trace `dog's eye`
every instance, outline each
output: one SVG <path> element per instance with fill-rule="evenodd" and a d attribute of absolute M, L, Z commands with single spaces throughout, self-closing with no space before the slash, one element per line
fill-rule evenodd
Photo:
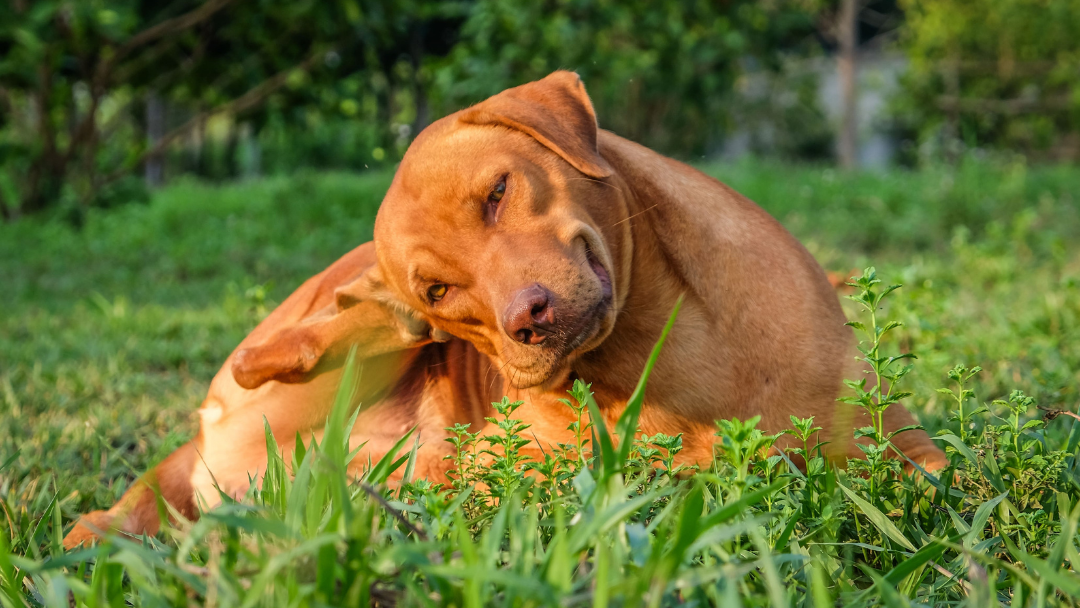
<path fill-rule="evenodd" d="M 428 288 L 427 292 L 428 300 L 432 304 L 442 299 L 446 294 L 448 290 L 448 286 L 445 284 L 435 284 Z"/>
<path fill-rule="evenodd" d="M 484 206 L 484 220 L 489 225 L 493 225 L 496 221 L 500 201 L 503 199 L 506 189 L 506 178 L 504 175 L 489 194 Z"/>
<path fill-rule="evenodd" d="M 498 202 L 502 199 L 505 192 L 506 186 L 506 180 L 504 176 L 499 182 L 493 189 L 489 195 L 488 200 L 494 202 Z"/>

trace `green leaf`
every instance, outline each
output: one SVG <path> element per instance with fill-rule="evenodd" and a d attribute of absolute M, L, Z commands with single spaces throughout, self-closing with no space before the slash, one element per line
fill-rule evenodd
<path fill-rule="evenodd" d="M 1030 570 L 1043 577 L 1044 581 L 1049 583 L 1072 597 L 1080 597 L 1080 576 L 1057 568 L 1046 562 L 1019 549 L 1006 534 L 1001 537 L 1013 558 L 1022 563 Z"/>
<path fill-rule="evenodd" d="M 791 535 L 796 525 L 800 520 L 801 511 L 795 511 L 788 519 L 788 521 L 781 534 L 778 538 L 774 546 L 776 550 L 782 550 L 786 549 Z"/>
<path fill-rule="evenodd" d="M 704 526 L 700 525 L 702 520 L 702 512 L 704 501 L 702 486 L 699 482 L 683 499 L 683 509 L 679 521 L 677 534 L 672 553 L 677 563 L 681 563 L 684 558 L 684 554 L 698 536 L 708 529 Z"/>
<path fill-rule="evenodd" d="M 861 563 L 857 564 L 874 582 L 873 588 L 879 589 L 881 596 L 881 600 L 884 606 L 888 608 L 908 608 L 907 604 L 899 594 L 898 590 L 892 585 L 886 582 L 881 574 L 866 564 Z"/>
<path fill-rule="evenodd" d="M 1022 426 L 1020 430 L 1025 431 L 1029 429 L 1038 428 L 1044 425 L 1044 421 L 1039 419 L 1035 419 L 1029 421 Z"/>
<path fill-rule="evenodd" d="M 580 500 L 584 503 L 588 502 L 596 488 L 596 483 L 589 471 L 587 467 L 582 467 L 579 473 L 572 479 L 572 484 Z"/>
<path fill-rule="evenodd" d="M 1080 597 L 1080 576 L 1065 570 L 1060 570 L 1055 568 L 1047 562 L 1036 557 L 1025 554 L 1024 563 L 1029 569 L 1033 570 L 1040 575 L 1048 582 L 1071 597 L 1076 598 Z"/>
<path fill-rule="evenodd" d="M 888 550 L 883 547 L 860 542 L 822 542 L 818 543 L 810 543 L 814 546 L 827 546 L 850 547 L 856 547 L 867 550 L 877 552 L 884 552 Z"/>
<path fill-rule="evenodd" d="M 885 535 L 896 542 L 900 545 L 914 552 L 916 548 L 900 531 L 892 522 L 891 520 L 870 503 L 862 498 L 838 479 L 837 482 L 842 491 L 855 503 L 871 522 L 876 527 Z"/>
<path fill-rule="evenodd" d="M 1007 496 L 1009 492 L 1006 491 L 990 500 L 985 502 L 978 507 L 969 530 L 964 538 L 963 545 L 969 548 L 973 546 L 983 531 L 992 512 Z"/>
<path fill-rule="evenodd" d="M 297 530 L 292 529 L 284 522 L 274 517 L 268 512 L 264 511 L 254 512 L 249 508 L 237 509 L 235 504 L 224 507 L 220 507 L 207 513 L 203 517 L 209 521 L 218 522 L 230 528 L 239 529 L 283 539 L 297 539 L 301 538 Z"/>
<path fill-rule="evenodd" d="M 919 424 L 913 424 L 911 425 L 904 426 L 893 431 L 886 436 L 887 440 L 891 438 L 900 433 L 912 430 L 925 430 L 923 426 Z"/>
<path fill-rule="evenodd" d="M 616 464 L 616 453 L 611 435 L 604 418 L 591 393 L 586 390 L 585 395 L 586 405 L 590 415 L 590 429 L 592 433 L 592 445 L 600 445 L 600 477 L 605 480 L 621 470 L 621 465 Z"/>
<path fill-rule="evenodd" d="M 397 455 L 416 430 L 416 427 L 413 427 L 386 452 L 383 456 L 367 473 L 364 480 L 371 485 L 378 486 L 384 484 L 391 474 L 405 462 L 410 457 L 407 455 L 395 461 Z"/>
<path fill-rule="evenodd" d="M 278 571 L 293 565 L 305 556 L 315 555 L 319 548 L 325 545 L 337 542 L 341 539 L 338 534 L 324 534 L 305 541 L 291 549 L 274 555 L 259 572 L 254 579 L 243 603 L 241 608 L 250 608 L 266 597 L 263 593 L 264 589 L 280 576 Z"/>
<path fill-rule="evenodd" d="M 971 530 L 971 526 L 949 505 L 946 502 L 945 506 L 953 523 L 954 528 L 962 535 L 966 535 Z"/>
<path fill-rule="evenodd" d="M 824 561 L 816 558 L 811 561 L 810 567 L 811 577 L 811 591 L 814 608 L 833 608 L 835 604 L 829 589 L 829 574 L 827 566 L 821 562 Z"/>
<path fill-rule="evenodd" d="M 951 433 L 947 433 L 930 438 L 934 440 L 944 441 L 950 444 L 976 467 L 979 467 L 979 462 L 973 450 L 957 436 Z"/>
<path fill-rule="evenodd" d="M 540 605 L 558 605 L 549 587 L 538 580 L 510 571 L 479 564 L 462 567 L 457 565 L 440 565 L 425 566 L 421 569 L 426 573 L 453 579 L 463 580 L 480 587 L 479 583 L 496 583 L 501 588 L 532 598 Z M 484 603 L 476 603 L 478 607 Z M 485 605 L 494 605 L 492 602 Z"/>
<path fill-rule="evenodd" d="M 596 536 L 609 529 L 624 522 L 627 517 L 660 497 L 671 493 L 671 488 L 664 490 L 640 495 L 624 502 L 616 503 L 597 513 L 594 517 L 578 522 L 573 528 L 568 540 L 568 550 L 575 554 L 585 548 Z"/>
<path fill-rule="evenodd" d="M 913 555 L 904 559 L 894 567 L 884 576 L 884 580 L 891 585 L 896 586 L 909 575 L 931 561 L 936 560 L 943 554 L 947 547 L 946 545 L 936 541 L 932 536 L 930 543 L 922 547 Z M 960 536 L 949 539 L 954 543 Z"/>
<path fill-rule="evenodd" d="M 880 333 L 883 334 L 903 325 L 902 322 L 894 320 L 889 322 L 884 326 L 880 329 Z M 890 360 L 893 360 L 905 357 L 911 355 L 902 355 L 898 357 L 891 357 Z M 882 294 L 884 297 L 888 292 L 888 291 Z"/>
<path fill-rule="evenodd" d="M 881 293 L 880 298 L 883 298 L 892 292 L 902 287 L 902 284 L 894 284 L 896 285 L 891 285 L 884 289 Z"/>
<path fill-rule="evenodd" d="M 408 457 L 405 471 L 402 480 L 403 484 L 411 483 L 413 479 L 418 450 L 421 444 L 420 441 L 420 434 L 417 432 L 413 447 Z"/>
<path fill-rule="evenodd" d="M 297 469 L 290 489 L 285 516 L 285 523 L 288 528 L 299 533 L 309 498 L 309 494 L 311 479 L 311 467 L 315 451 L 311 450 L 305 453 Z"/>
<path fill-rule="evenodd" d="M 993 454 L 987 454 L 987 457 L 982 460 L 982 473 L 991 483 L 998 492 L 1006 492 L 1006 485 Z"/>
<path fill-rule="evenodd" d="M 0 472 L 1 472 L 17 460 L 20 454 L 20 449 L 16 449 L 12 455 L 5 461 L 0 465 Z"/>

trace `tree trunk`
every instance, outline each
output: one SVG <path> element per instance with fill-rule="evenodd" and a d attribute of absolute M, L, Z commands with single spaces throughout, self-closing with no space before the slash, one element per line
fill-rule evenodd
<path fill-rule="evenodd" d="M 149 149 L 153 149 L 165 134 L 166 130 L 165 117 L 165 103 L 154 91 L 147 94 L 146 105 L 146 121 L 147 145 Z M 149 155 L 145 162 L 145 180 L 148 187 L 157 188 L 164 184 L 164 158 L 162 152 Z"/>
<path fill-rule="evenodd" d="M 838 141 L 838 154 L 840 165 L 843 169 L 854 169 L 857 165 L 857 91 L 856 87 L 857 67 L 857 28 L 858 0 L 841 0 L 838 29 L 839 51 L 838 66 L 842 100 L 842 112 L 840 130 Z"/>
<path fill-rule="evenodd" d="M 222 162 L 221 179 L 233 179 L 237 177 L 241 174 L 238 156 L 239 142 L 239 138 L 238 127 L 234 121 L 229 126 L 227 130 Z"/>
<path fill-rule="evenodd" d="M 0 219 L 6 222 L 16 219 L 17 215 L 16 209 L 10 208 L 2 192 L 0 192 Z"/>

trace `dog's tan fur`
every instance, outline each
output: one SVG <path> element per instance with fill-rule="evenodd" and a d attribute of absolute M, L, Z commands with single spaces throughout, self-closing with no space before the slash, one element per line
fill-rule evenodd
<path fill-rule="evenodd" d="M 575 375 L 591 382 L 605 417 L 618 418 L 677 298 L 685 293 L 685 304 L 651 377 L 641 418 L 644 433 L 684 434 L 683 462 L 707 463 L 712 457 L 716 419 L 761 417 L 760 428 L 774 432 L 790 427 L 789 415 L 810 416 L 827 429 L 835 454 L 855 456 L 851 428 L 868 425 L 864 414 L 836 403 L 844 378 L 860 378 L 852 334 L 827 277 L 809 253 L 766 212 L 715 179 L 597 127 L 592 106 L 576 74 L 558 72 L 440 120 L 421 133 L 403 159 L 376 219 L 375 251 L 365 245 L 306 283 L 248 337 L 214 380 L 203 411 L 201 435 L 154 470 L 161 493 L 185 515 L 193 515 L 197 496 L 212 503 L 212 475 L 227 493 L 242 492 L 250 475 L 266 462 L 261 416 L 266 415 L 279 439 L 321 426 L 349 344 L 358 343 L 368 381 L 359 400 L 376 404 L 362 413 L 357 439 L 370 438 L 368 453 L 377 455 L 408 427 L 419 424 L 426 441 L 421 470 L 436 473 L 441 466 L 443 427 L 459 421 L 479 424 L 491 398 L 505 393 L 526 403 L 518 412 L 542 446 L 569 442 L 570 411 L 559 402 Z M 517 292 L 534 283 L 550 290 L 559 320 L 553 333 L 540 344 L 519 344 L 505 328 L 505 311 Z M 89 515 L 86 524 L 135 532 L 157 528 L 147 483 L 140 483 L 106 514 Z M 945 457 L 923 431 L 908 431 L 893 440 L 908 457 L 933 469 L 942 466 Z M 907 411 L 893 406 L 884 417 L 888 430 L 914 423 Z M 492 185 L 505 177 L 506 191 L 492 215 L 484 215 Z M 446 295 L 436 303 L 425 296 L 430 286 L 448 284 Z M 90 527 L 80 524 L 67 539 L 72 544 L 90 537 Z"/>

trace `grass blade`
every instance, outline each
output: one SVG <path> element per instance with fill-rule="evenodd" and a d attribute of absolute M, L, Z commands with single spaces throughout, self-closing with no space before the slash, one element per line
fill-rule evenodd
<path fill-rule="evenodd" d="M 844 483 L 839 480 L 837 482 L 842 491 L 854 502 L 880 532 L 908 550 L 915 552 L 916 548 L 884 514 L 870 503 L 859 496 Z"/>
<path fill-rule="evenodd" d="M 654 346 L 636 387 L 627 403 L 626 408 L 616 424 L 616 433 L 621 443 L 618 449 L 618 465 L 621 469 L 622 464 L 627 460 L 633 443 L 632 438 L 637 429 L 648 379 L 659 356 L 663 345 L 676 320 L 685 296 L 680 294 L 658 340 Z"/>

